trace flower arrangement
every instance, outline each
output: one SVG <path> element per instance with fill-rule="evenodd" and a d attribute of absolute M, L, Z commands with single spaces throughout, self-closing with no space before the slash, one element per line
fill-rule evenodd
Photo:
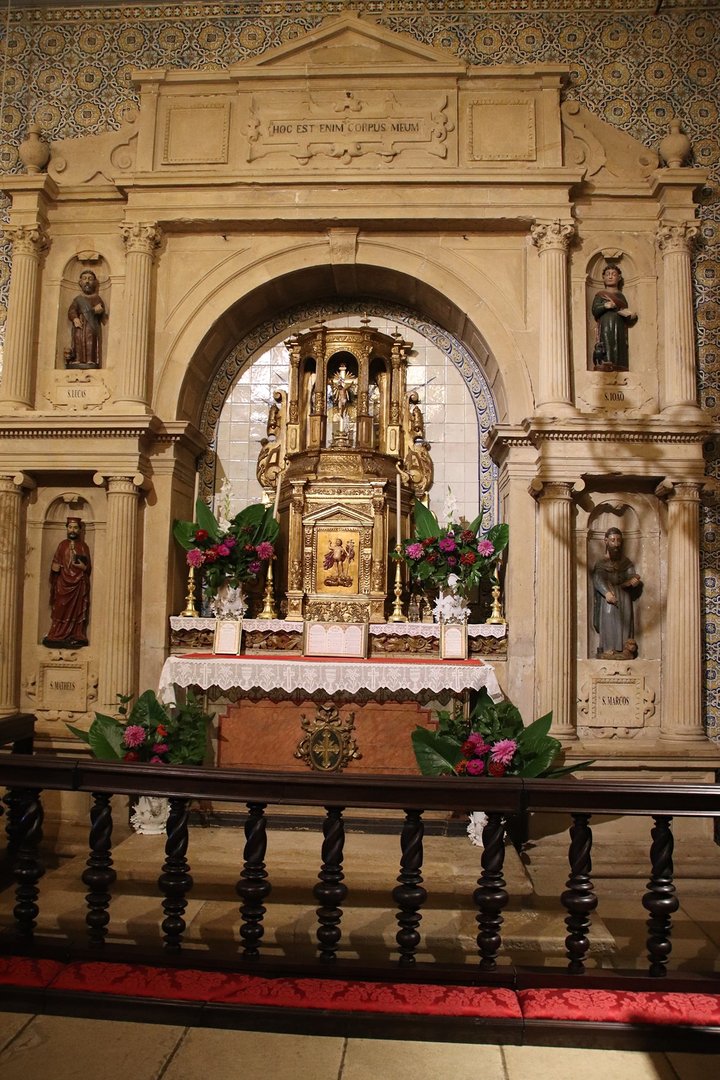
<path fill-rule="evenodd" d="M 202 499 L 198 499 L 196 505 L 197 522 L 175 521 L 173 528 L 175 539 L 187 552 L 186 563 L 197 570 L 202 569 L 204 586 L 209 597 L 214 597 L 223 584 L 237 589 L 244 583 L 256 579 L 274 556 L 279 527 L 271 508 L 260 504 L 250 504 L 229 520 L 227 528 L 223 528 L 215 516 Z"/>
<path fill-rule="evenodd" d="M 418 767 L 423 775 L 431 776 L 448 775 L 480 777 L 556 777 L 586 768 L 594 762 L 590 760 L 568 766 L 562 765 L 562 744 L 548 734 L 552 720 L 551 712 L 525 727 L 517 708 L 508 700 L 495 704 L 483 687 L 469 717 L 455 717 L 446 712 L 439 712 L 437 732 L 418 726 L 411 736 Z"/>
<path fill-rule="evenodd" d="M 68 724 L 69 730 L 89 746 L 95 757 L 101 760 L 139 762 L 149 762 L 156 765 L 198 765 L 203 763 L 206 752 L 210 715 L 204 712 L 190 691 L 185 704 L 169 708 L 163 705 L 152 690 L 147 690 L 137 699 L 128 714 L 129 696 L 120 696 L 119 716 L 114 718 L 97 712 L 88 732 Z"/>
<path fill-rule="evenodd" d="M 454 521 L 450 518 L 446 526 L 441 527 L 436 516 L 416 498 L 414 510 L 414 538 L 403 542 L 402 550 L 394 555 L 406 563 L 412 584 L 426 592 L 431 589 L 445 592 L 436 605 L 436 617 L 458 617 L 460 611 L 469 612 L 460 601 L 464 601 L 473 587 L 477 586 L 482 579 L 490 577 L 501 554 L 508 545 L 509 532 L 507 524 L 494 525 L 485 535 L 481 532 L 482 514 L 471 523 Z"/>

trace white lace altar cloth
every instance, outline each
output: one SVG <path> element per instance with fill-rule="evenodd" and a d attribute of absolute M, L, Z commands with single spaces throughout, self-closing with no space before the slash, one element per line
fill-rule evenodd
<path fill-rule="evenodd" d="M 369 625 L 369 635 L 389 635 L 432 638 L 439 638 L 440 632 L 439 623 L 408 623 L 386 623 Z M 265 630 L 271 632 L 284 631 L 302 633 L 303 623 L 298 621 L 245 619 L 242 625 L 245 631 Z M 171 630 L 214 630 L 217 621 L 213 618 L 196 618 L 181 616 L 172 616 L 170 620 Z M 507 634 L 507 624 L 481 624 L 468 624 L 468 637 L 504 638 Z"/>
<path fill-rule="evenodd" d="M 459 694 L 466 690 L 478 690 L 485 686 L 494 702 L 504 699 L 492 666 L 478 661 L 413 661 L 402 659 L 354 660 L 314 660 L 284 656 L 280 658 L 246 656 L 226 657 L 209 655 L 171 656 L 165 662 L 160 676 L 159 697 L 167 704 L 175 701 L 175 687 L 190 687 L 249 690 L 282 691 L 290 694 L 300 689 L 311 695 L 321 691 L 328 695 L 341 691 L 352 693 L 383 690 L 413 694 L 423 691 Z"/>

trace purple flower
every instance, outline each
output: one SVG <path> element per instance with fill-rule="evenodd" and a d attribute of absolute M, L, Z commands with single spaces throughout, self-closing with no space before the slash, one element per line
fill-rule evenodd
<path fill-rule="evenodd" d="M 123 736 L 123 741 L 124 745 L 130 748 L 134 748 L 138 747 L 144 743 L 146 738 L 146 731 L 141 725 L 128 725 L 125 729 Z"/>
<path fill-rule="evenodd" d="M 417 561 L 422 558 L 424 551 L 423 545 L 420 543 L 412 543 L 407 546 L 405 550 L 406 556 Z"/>
<path fill-rule="evenodd" d="M 456 566 L 458 563 L 457 557 L 451 555 L 447 557 L 447 565 L 450 567 Z"/>
<path fill-rule="evenodd" d="M 491 760 L 507 766 L 511 763 L 517 749 L 517 742 L 513 739 L 504 739 L 497 742 L 492 746 L 491 753 Z"/>
<path fill-rule="evenodd" d="M 195 568 L 202 566 L 205 561 L 205 557 L 203 552 L 197 548 L 193 548 L 187 552 L 186 559 L 187 564 Z"/>
<path fill-rule="evenodd" d="M 489 540 L 481 540 L 478 545 L 478 553 L 484 557 L 488 557 L 494 554 L 495 550 L 494 546 Z"/>
<path fill-rule="evenodd" d="M 263 560 L 270 560 L 274 555 L 274 549 L 272 544 L 268 541 L 264 541 L 258 544 L 256 549 L 258 557 Z"/>
<path fill-rule="evenodd" d="M 221 556 L 226 556 L 230 554 L 231 548 L 227 546 L 227 544 L 223 542 L 217 546 L 217 554 Z"/>
<path fill-rule="evenodd" d="M 438 546 L 440 550 L 446 553 L 456 551 L 456 544 L 454 538 L 450 536 L 446 536 L 439 540 Z"/>
<path fill-rule="evenodd" d="M 466 767 L 466 773 L 470 775 L 481 775 L 485 768 L 485 762 L 481 759 L 477 758 L 468 761 Z"/>
<path fill-rule="evenodd" d="M 258 574 L 263 566 L 260 561 L 255 560 L 249 563 L 248 570 L 251 574 Z"/>
<path fill-rule="evenodd" d="M 228 535 L 230 536 L 225 537 L 223 541 L 224 546 L 230 549 L 236 546 L 237 541 L 236 537 Z"/>

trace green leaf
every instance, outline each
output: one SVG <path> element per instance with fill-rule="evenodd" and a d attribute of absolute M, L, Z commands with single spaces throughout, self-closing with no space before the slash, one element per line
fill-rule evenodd
<path fill-rule="evenodd" d="M 221 535 L 221 530 L 218 522 L 213 513 L 204 501 L 198 497 L 195 508 L 197 523 L 197 527 L 206 531 L 213 540 L 218 540 Z"/>
<path fill-rule="evenodd" d="M 555 739 L 548 738 L 543 744 L 525 763 L 518 772 L 518 775 L 526 778 L 537 777 L 545 773 L 550 768 L 562 749 L 560 742 Z"/>
<path fill-rule="evenodd" d="M 543 740 L 547 738 L 552 722 L 552 712 L 549 712 L 521 730 L 517 737 L 518 744 L 522 746 L 529 751 L 542 744 Z"/>
<path fill-rule="evenodd" d="M 411 739 L 418 766 L 422 774 L 426 776 L 433 776 L 453 774 L 455 767 L 462 758 L 458 744 L 455 740 L 446 738 L 423 727 L 418 727 L 412 732 Z"/>
<path fill-rule="evenodd" d="M 153 690 L 147 690 L 135 701 L 127 723 L 142 725 L 146 723 L 154 730 L 158 724 L 167 725 L 169 716 L 166 709 L 159 701 Z"/>
<path fill-rule="evenodd" d="M 588 768 L 595 763 L 595 759 L 585 761 L 556 768 L 552 768 L 544 774 L 545 778 L 555 778 Z"/>
<path fill-rule="evenodd" d="M 248 505 L 233 518 L 233 525 L 239 528 L 246 526 L 256 526 L 260 524 L 268 511 L 272 514 L 271 508 L 265 506 L 261 503 L 257 503 Z"/>
<path fill-rule="evenodd" d="M 188 550 L 194 545 L 194 536 L 198 526 L 193 522 L 176 520 L 173 525 L 173 536 L 178 543 L 183 549 Z"/>
<path fill-rule="evenodd" d="M 69 724 L 65 724 L 68 728 L 75 736 L 88 745 L 90 744 L 90 737 L 89 732 Z"/>
<path fill-rule="evenodd" d="M 502 523 L 491 527 L 487 534 L 487 539 L 493 544 L 496 553 L 500 553 L 507 547 L 509 540 L 509 525 Z"/>
<path fill-rule="evenodd" d="M 416 499 L 414 506 L 414 525 L 416 537 L 421 540 L 439 536 L 440 528 L 437 518 L 420 500 Z"/>

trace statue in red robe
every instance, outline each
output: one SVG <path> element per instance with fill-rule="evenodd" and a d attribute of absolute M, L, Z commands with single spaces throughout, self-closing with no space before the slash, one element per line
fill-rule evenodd
<path fill-rule="evenodd" d="M 67 539 L 61 541 L 56 550 L 51 565 L 50 581 L 51 627 L 43 642 L 47 647 L 70 648 L 82 647 L 88 645 L 87 628 L 89 614 L 91 561 L 89 547 L 80 537 L 82 519 L 69 516 L 66 521 Z"/>

